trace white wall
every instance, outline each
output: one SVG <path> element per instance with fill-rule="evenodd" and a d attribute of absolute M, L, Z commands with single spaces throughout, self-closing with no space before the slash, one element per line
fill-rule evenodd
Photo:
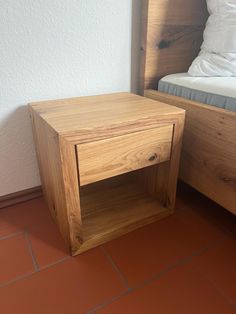
<path fill-rule="evenodd" d="M 30 101 L 88 95 L 119 91 L 130 91 L 131 82 L 131 28 L 132 0 L 0 0 L 0 196 L 36 186 L 40 184 L 30 122 L 26 105 Z"/>

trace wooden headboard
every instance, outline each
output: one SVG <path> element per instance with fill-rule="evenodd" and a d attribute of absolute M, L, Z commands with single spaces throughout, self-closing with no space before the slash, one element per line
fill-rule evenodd
<path fill-rule="evenodd" d="M 160 78 L 169 74 L 187 71 L 191 63 L 198 54 L 202 41 L 202 36 L 205 24 L 208 16 L 206 0 L 142 0 L 142 22 L 141 45 L 140 78 L 140 94 L 144 89 L 157 88 L 157 83 Z"/>

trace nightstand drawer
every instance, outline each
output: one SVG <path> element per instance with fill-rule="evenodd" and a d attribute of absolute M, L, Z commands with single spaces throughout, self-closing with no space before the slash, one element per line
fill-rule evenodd
<path fill-rule="evenodd" d="M 168 216 L 173 213 L 175 206 L 175 201 L 180 155 L 185 113 L 182 109 L 130 93 L 113 94 L 49 101 L 31 104 L 30 108 L 44 193 L 49 209 L 59 229 L 69 248 L 72 255 L 79 254 L 138 228 Z"/>
<path fill-rule="evenodd" d="M 124 173 L 156 164 L 166 161 L 170 159 L 172 141 L 173 125 L 169 125 L 161 127 L 133 133 L 121 136 L 110 138 L 103 140 L 77 145 L 77 151 L 79 167 L 80 183 L 81 186 L 104 179 Z"/>

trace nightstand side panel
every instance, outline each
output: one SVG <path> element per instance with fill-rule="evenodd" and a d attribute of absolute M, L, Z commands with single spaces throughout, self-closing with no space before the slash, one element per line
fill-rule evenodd
<path fill-rule="evenodd" d="M 73 255 L 73 251 L 78 249 L 82 241 L 82 237 L 80 225 L 81 220 L 79 198 L 79 191 L 77 175 L 77 168 L 76 170 L 72 167 L 71 171 L 67 169 L 66 165 L 70 163 L 68 159 L 72 157 L 71 153 L 73 149 L 67 142 L 62 141 L 58 135 L 40 116 L 32 107 L 30 107 L 31 117 L 38 161 L 44 197 L 53 218 L 58 226 L 63 237 L 68 244 L 71 252 Z M 76 160 L 75 155 L 73 157 L 74 167 L 76 167 Z M 73 171 L 73 177 L 69 173 Z M 74 195 L 73 201 L 71 195 Z M 67 157 L 64 156 L 66 152 Z M 68 144 L 69 148 L 66 145 Z"/>

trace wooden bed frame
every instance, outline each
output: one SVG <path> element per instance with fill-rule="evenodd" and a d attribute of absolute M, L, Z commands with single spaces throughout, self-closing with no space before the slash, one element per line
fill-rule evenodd
<path fill-rule="evenodd" d="M 142 20 L 140 76 L 140 93 L 147 97 L 186 109 L 186 121 L 180 173 L 180 178 L 187 183 L 236 215 L 236 112 L 233 112 L 163 93 L 157 91 L 158 80 L 165 75 L 187 71 L 191 63 L 198 53 L 202 42 L 202 36 L 206 20 L 208 16 L 206 5 L 206 0 L 143 0 Z"/>

